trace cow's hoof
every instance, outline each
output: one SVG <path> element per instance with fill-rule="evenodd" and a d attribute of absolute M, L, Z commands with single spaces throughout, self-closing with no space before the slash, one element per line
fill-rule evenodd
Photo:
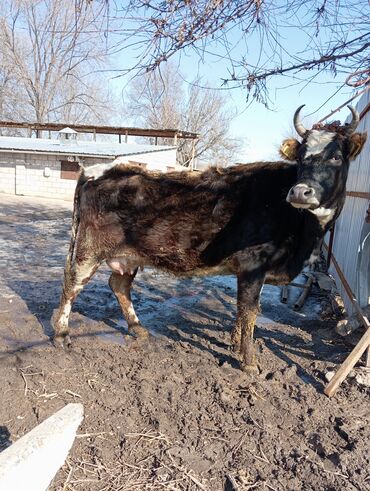
<path fill-rule="evenodd" d="M 258 375 L 259 373 L 259 369 L 257 365 L 258 364 L 241 364 L 241 368 L 243 372 L 250 374 L 254 374 Z"/>
<path fill-rule="evenodd" d="M 140 339 L 145 339 L 149 337 L 149 333 L 148 330 L 143 327 L 139 324 L 135 324 L 135 325 L 130 327 L 129 330 L 129 331 L 135 338 Z"/>
<path fill-rule="evenodd" d="M 53 343 L 55 347 L 60 348 L 68 349 L 70 348 L 72 344 L 70 336 L 67 334 L 65 335 L 55 335 L 53 338 Z"/>

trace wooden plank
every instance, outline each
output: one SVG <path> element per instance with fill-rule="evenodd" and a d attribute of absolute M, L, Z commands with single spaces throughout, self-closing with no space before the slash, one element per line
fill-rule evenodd
<path fill-rule="evenodd" d="M 335 268 L 344 288 L 353 305 L 354 308 L 366 327 L 370 327 L 370 324 L 367 318 L 364 314 L 361 308 L 358 303 L 357 299 L 353 292 L 344 275 L 334 255 L 332 255 L 332 262 Z M 325 245 L 327 248 L 326 244 Z"/>
<path fill-rule="evenodd" d="M 325 388 L 324 392 L 328 397 L 332 397 L 336 392 L 340 385 L 345 379 L 351 370 L 355 365 L 361 357 L 365 351 L 370 345 L 370 329 L 368 329 L 350 354 L 342 364 L 329 383 Z"/>
<path fill-rule="evenodd" d="M 304 290 L 301 294 L 297 301 L 295 302 L 294 307 L 295 310 L 300 310 L 302 307 L 307 298 L 314 279 L 312 275 L 309 275 L 306 282 L 304 286 Z"/>
<path fill-rule="evenodd" d="M 330 397 L 334 395 L 340 385 L 345 379 L 350 371 L 359 360 L 365 351 L 368 349 L 365 364 L 370 367 L 370 323 L 368 319 L 364 314 L 341 269 L 334 255 L 332 255 L 331 259 L 344 288 L 358 316 L 367 330 L 359 342 L 340 367 L 323 392 Z M 324 242 L 324 247 L 328 248 L 325 243 Z"/>
<path fill-rule="evenodd" d="M 182 139 L 196 139 L 200 136 L 196 133 L 189 132 L 176 129 L 159 129 L 128 127 L 104 126 L 78 125 L 63 123 L 36 123 L 18 122 L 0 121 L 0 127 L 5 128 L 22 128 L 37 132 L 44 131 L 59 131 L 68 126 L 76 131 L 88 133 L 105 134 L 123 134 L 133 136 L 161 137 L 164 138 L 175 138 L 175 136 Z"/>

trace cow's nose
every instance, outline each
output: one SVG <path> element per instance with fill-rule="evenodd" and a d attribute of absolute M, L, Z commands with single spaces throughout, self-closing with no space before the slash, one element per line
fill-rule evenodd
<path fill-rule="evenodd" d="M 305 184 L 299 184 L 297 185 L 292 187 L 289 193 L 289 200 L 293 202 L 304 203 L 310 202 L 315 196 L 315 190 L 311 187 Z"/>

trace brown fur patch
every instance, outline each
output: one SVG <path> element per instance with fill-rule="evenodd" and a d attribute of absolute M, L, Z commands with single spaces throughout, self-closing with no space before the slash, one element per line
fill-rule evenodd
<path fill-rule="evenodd" d="M 361 151 L 367 139 L 367 132 L 363 132 L 365 133 L 354 133 L 350 138 L 350 145 L 349 158 L 350 160 L 354 160 L 358 155 Z"/>
<path fill-rule="evenodd" d="M 280 156 L 286 160 L 293 161 L 295 161 L 297 157 L 298 147 L 299 149 L 300 144 L 297 140 L 293 138 L 289 138 L 284 140 L 279 150 Z"/>

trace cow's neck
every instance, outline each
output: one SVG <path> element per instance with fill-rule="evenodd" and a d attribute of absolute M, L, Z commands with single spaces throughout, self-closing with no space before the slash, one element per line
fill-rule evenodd
<path fill-rule="evenodd" d="M 314 215 L 318 220 L 320 225 L 324 230 L 327 225 L 334 217 L 336 213 L 336 208 L 330 208 L 320 207 L 312 211 L 311 209 L 307 210 Z"/>

